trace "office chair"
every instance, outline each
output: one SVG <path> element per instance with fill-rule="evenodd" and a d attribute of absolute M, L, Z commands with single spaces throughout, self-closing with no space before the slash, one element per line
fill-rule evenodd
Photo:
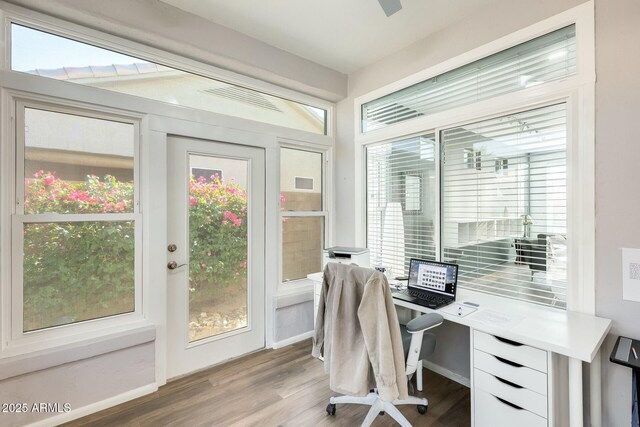
<path fill-rule="evenodd" d="M 403 427 L 411 427 L 410 423 L 395 406 L 402 405 L 415 405 L 421 414 L 427 413 L 428 399 L 408 395 L 407 384 L 418 368 L 422 369 L 418 362 L 427 357 L 435 348 L 435 335 L 424 332 L 443 323 L 442 315 L 435 313 L 428 313 L 414 319 L 401 328 L 395 309 L 386 277 L 377 271 L 360 267 L 329 263 L 325 269 L 320 304 L 318 308 L 313 354 L 317 357 L 322 353 L 325 357 L 325 370 L 329 372 L 331 389 L 347 395 L 330 398 L 326 410 L 329 415 L 336 415 L 336 404 L 353 403 L 371 406 L 362 424 L 369 427 L 379 413 L 387 413 Z M 394 356 L 393 365 L 396 369 L 391 376 L 399 381 L 391 393 L 389 384 L 380 384 L 380 362 L 390 355 Z M 346 348 L 339 338 L 344 338 L 344 329 L 349 330 L 350 345 Z M 341 317 L 346 306 L 350 318 Z M 352 371 L 356 379 L 343 377 Z M 390 378 L 388 362 L 386 368 L 386 379 Z M 349 358 L 343 355 L 344 350 L 349 352 Z M 390 340 L 386 342 L 375 341 L 380 339 Z M 366 361 L 366 372 L 362 366 Z M 350 363 L 354 366 L 343 366 Z M 377 331 L 372 336 L 371 331 Z M 368 375 L 373 370 L 373 376 Z M 349 389 L 355 393 L 349 394 Z"/>

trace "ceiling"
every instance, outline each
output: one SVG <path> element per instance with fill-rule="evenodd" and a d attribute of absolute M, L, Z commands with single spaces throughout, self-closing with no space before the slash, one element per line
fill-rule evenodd
<path fill-rule="evenodd" d="M 456 22 L 482 8 L 487 7 L 496 0 L 402 0 L 403 9 L 387 19 L 377 0 L 160 0 L 166 3 L 209 20 L 215 23 L 235 30 L 276 47 L 330 68 L 348 74 L 376 61 Z"/>

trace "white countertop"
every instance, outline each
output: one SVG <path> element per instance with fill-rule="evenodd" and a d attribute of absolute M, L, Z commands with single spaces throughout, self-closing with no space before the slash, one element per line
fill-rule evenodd
<path fill-rule="evenodd" d="M 476 311 L 464 317 L 460 317 L 446 313 L 441 313 L 445 319 L 475 329 L 532 346 L 588 362 L 592 361 L 611 326 L 611 320 L 581 313 L 552 308 L 460 288 L 456 298 L 457 303 L 472 302 L 480 305 Z M 488 311 L 500 314 L 511 321 L 495 323 L 484 320 L 483 310 L 486 315 Z M 396 305 L 422 312 L 430 312 L 430 309 L 400 300 L 393 300 Z"/>

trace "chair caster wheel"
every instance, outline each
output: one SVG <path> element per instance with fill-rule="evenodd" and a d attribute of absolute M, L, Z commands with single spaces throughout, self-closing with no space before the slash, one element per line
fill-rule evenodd
<path fill-rule="evenodd" d="M 326 411 L 328 415 L 333 416 L 336 414 L 336 405 L 334 404 L 329 403 L 326 408 Z"/>
<path fill-rule="evenodd" d="M 379 414 L 379 416 L 384 416 L 385 415 L 385 411 L 380 411 Z"/>
<path fill-rule="evenodd" d="M 428 407 L 429 406 L 423 405 L 417 405 L 417 409 L 419 413 L 423 415 L 426 414 Z"/>

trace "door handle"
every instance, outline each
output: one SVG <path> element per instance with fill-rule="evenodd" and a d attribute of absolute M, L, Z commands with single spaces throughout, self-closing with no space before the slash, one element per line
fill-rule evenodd
<path fill-rule="evenodd" d="M 173 270 L 174 270 L 181 267 L 188 265 L 186 264 L 182 264 L 178 265 L 177 262 L 173 261 L 170 261 L 167 265 L 168 269 Z"/>

